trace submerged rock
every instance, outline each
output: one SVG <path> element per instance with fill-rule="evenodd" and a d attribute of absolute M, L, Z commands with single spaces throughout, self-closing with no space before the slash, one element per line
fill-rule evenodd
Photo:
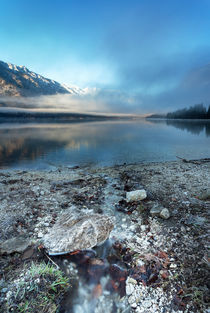
<path fill-rule="evenodd" d="M 72 212 L 64 212 L 60 217 L 52 228 L 49 233 L 44 236 L 42 241 L 45 247 L 50 255 L 55 255 L 64 254 L 73 251 L 78 250 L 89 249 L 103 242 L 108 238 L 110 233 L 113 228 L 113 224 L 110 218 L 104 215 L 98 214 L 93 214 L 89 215 L 85 214 L 72 214 Z"/>
<path fill-rule="evenodd" d="M 132 191 L 126 193 L 126 198 L 127 202 L 137 201 L 145 199 L 147 196 L 146 191 L 143 189 L 140 190 Z"/>
<path fill-rule="evenodd" d="M 5 254 L 10 254 L 15 252 L 19 252 L 20 253 L 24 251 L 31 244 L 31 240 L 22 236 L 18 236 L 20 237 L 15 237 L 7 240 L 3 242 L 0 246 L 0 253 L 2 254 L 7 253 Z"/>

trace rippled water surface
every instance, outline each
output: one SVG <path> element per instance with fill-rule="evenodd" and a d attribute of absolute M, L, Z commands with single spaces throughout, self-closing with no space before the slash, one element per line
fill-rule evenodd
<path fill-rule="evenodd" d="M 210 157 L 210 121 L 163 121 L 136 120 L 134 121 L 115 121 L 62 124 L 0 124 L 0 168 L 23 168 L 44 169 L 51 168 L 55 166 L 66 166 L 93 164 L 94 165 L 107 165 L 140 162 L 176 160 L 176 156 L 189 159 L 203 158 Z"/>

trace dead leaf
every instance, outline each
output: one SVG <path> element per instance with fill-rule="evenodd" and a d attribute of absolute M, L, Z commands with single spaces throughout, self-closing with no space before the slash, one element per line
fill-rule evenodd
<path fill-rule="evenodd" d="M 100 297 L 102 293 L 102 289 L 101 284 L 98 284 L 94 287 L 93 292 L 93 297 L 96 298 Z"/>

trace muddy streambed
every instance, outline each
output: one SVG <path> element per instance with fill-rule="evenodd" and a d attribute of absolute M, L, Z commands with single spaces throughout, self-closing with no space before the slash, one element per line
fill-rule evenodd
<path fill-rule="evenodd" d="M 137 164 L 99 168 L 87 167 L 65 168 L 56 168 L 50 171 L 0 171 L 0 180 L 0 312 L 57 312 L 76 313 L 85 312 L 89 313 L 134 312 L 140 313 L 159 312 L 207 312 L 209 300 L 208 295 L 209 282 L 208 277 L 209 264 L 208 245 L 208 213 L 210 206 L 210 162 L 206 160 L 186 163 L 180 160 L 176 162 Z M 110 216 L 114 227 L 108 240 L 99 246 L 87 251 L 73 251 L 63 256 L 49 256 L 43 247 L 42 240 L 56 222 L 61 214 L 70 211 L 80 214 L 98 214 Z M 145 188 L 148 197 L 141 201 L 126 202 L 126 192 Z M 160 212 L 167 210 L 165 215 Z"/>

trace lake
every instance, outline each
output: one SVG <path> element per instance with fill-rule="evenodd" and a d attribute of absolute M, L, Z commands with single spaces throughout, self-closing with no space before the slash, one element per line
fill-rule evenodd
<path fill-rule="evenodd" d="M 91 165 L 101 166 L 128 163 L 177 160 L 176 156 L 188 159 L 194 159 L 210 157 L 210 121 L 147 120 L 139 119 L 140 120 L 123 121 L 87 122 L 63 124 L 8 124 L 0 123 L 0 168 L 27 169 L 48 169 L 60 166 Z"/>

